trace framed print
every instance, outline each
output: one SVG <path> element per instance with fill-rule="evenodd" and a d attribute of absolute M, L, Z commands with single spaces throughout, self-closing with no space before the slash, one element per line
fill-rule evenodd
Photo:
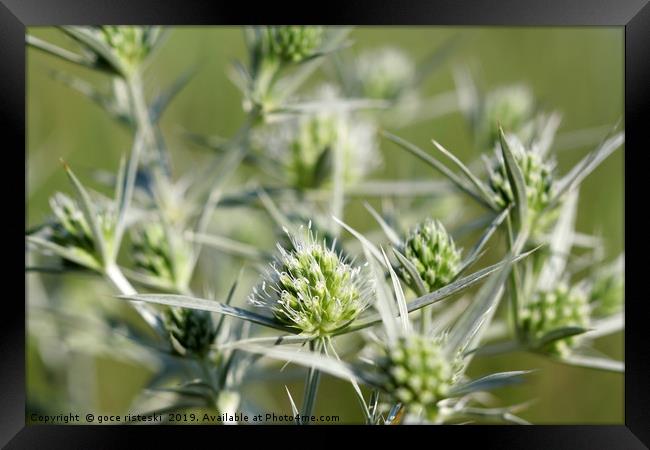
<path fill-rule="evenodd" d="M 284 424 L 302 430 L 365 428 L 383 433 L 416 432 L 503 447 L 566 448 L 648 448 L 648 355 L 643 296 L 635 295 L 643 279 L 643 220 L 642 156 L 648 140 L 643 125 L 648 107 L 650 8 L 644 0 L 580 2 L 438 2 L 329 4 L 318 16 L 264 5 L 253 7 L 142 1 L 125 4 L 4 0 L 0 6 L 1 106 L 6 143 L 5 199 L 23 185 L 25 208 L 6 206 L 7 237 L 24 230 L 26 240 L 7 238 L 8 253 L 24 251 L 26 265 L 4 264 L 8 286 L 23 279 L 24 303 L 6 294 L 2 347 L 2 443 L 11 448 L 133 445 L 134 436 L 167 436 L 171 429 L 214 436 L 214 426 L 231 433 L 277 433 Z M 23 154 L 24 172 L 14 170 Z"/>

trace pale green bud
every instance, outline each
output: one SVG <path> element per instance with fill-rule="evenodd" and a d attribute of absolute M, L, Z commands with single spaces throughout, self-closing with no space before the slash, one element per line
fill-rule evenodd
<path fill-rule="evenodd" d="M 312 56 L 319 50 L 323 40 L 324 31 L 323 27 L 317 26 L 273 26 L 268 28 L 268 33 L 271 53 L 283 61 L 296 63 Z"/>
<path fill-rule="evenodd" d="M 331 247 L 327 247 L 324 241 L 319 243 L 309 228 L 301 231 L 302 236 L 291 236 L 292 248 L 288 250 L 278 245 L 279 253 L 262 283 L 255 289 L 251 299 L 252 303 L 269 309 L 277 320 L 310 336 L 327 336 L 351 323 L 368 305 L 368 284 L 365 276 L 360 267 L 352 266 Z"/>
<path fill-rule="evenodd" d="M 429 293 L 449 284 L 460 270 L 461 256 L 461 251 L 457 249 L 452 238 L 447 232 L 442 224 L 436 220 L 428 219 L 410 232 L 406 239 L 402 249 L 404 254 L 415 266 Z"/>
<path fill-rule="evenodd" d="M 166 329 L 169 333 L 176 350 L 183 354 L 188 353 L 198 356 L 204 356 L 209 350 L 216 336 L 216 332 L 210 312 L 185 308 L 171 308 L 166 311 L 165 318 L 165 325 Z"/>

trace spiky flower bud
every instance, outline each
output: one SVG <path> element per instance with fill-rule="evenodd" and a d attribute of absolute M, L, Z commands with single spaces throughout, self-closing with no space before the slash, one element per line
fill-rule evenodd
<path fill-rule="evenodd" d="M 591 286 L 589 298 L 594 307 L 593 312 L 594 316 L 606 316 L 614 314 L 620 311 L 623 307 L 624 291 L 624 279 L 623 272 L 612 267 L 602 271 L 596 275 Z"/>
<path fill-rule="evenodd" d="M 385 380 L 383 388 L 392 398 L 396 402 L 401 403 L 411 410 L 425 412 L 430 419 L 434 419 L 438 412 L 437 403 L 446 398 L 449 388 L 454 384 L 458 367 L 456 362 L 450 361 L 444 355 L 440 338 L 434 338 L 413 334 L 398 339 L 393 345 L 386 348 L 385 356 L 380 358 L 378 367 Z"/>
<path fill-rule="evenodd" d="M 553 176 L 554 164 L 544 161 L 538 153 L 527 150 L 514 138 L 510 147 L 517 163 L 521 169 L 526 187 L 527 206 L 530 212 L 538 213 L 545 209 L 551 201 L 554 188 L 554 180 Z M 494 201 L 499 207 L 504 208 L 514 202 L 514 196 L 507 175 L 505 163 L 501 151 L 497 150 L 492 166 L 488 168 L 490 174 L 489 185 L 494 195 Z"/>
<path fill-rule="evenodd" d="M 159 34 L 158 27 L 138 26 L 101 26 L 98 35 L 110 47 L 117 58 L 120 62 L 125 72 L 130 73 L 142 63 L 152 50 Z"/>
<path fill-rule="evenodd" d="M 211 314 L 207 311 L 197 310 L 186 308 L 169 308 L 165 314 L 165 326 L 170 336 L 173 345 L 177 352 L 181 354 L 191 353 L 197 356 L 204 356 L 209 350 L 216 336 L 216 333 Z"/>
<path fill-rule="evenodd" d="M 324 31 L 323 27 L 317 26 L 276 26 L 268 28 L 270 47 L 271 52 L 284 61 L 297 63 L 313 55 L 319 48 L 322 42 Z"/>
<path fill-rule="evenodd" d="M 270 309 L 275 318 L 309 336 L 324 337 L 350 324 L 368 305 L 368 284 L 360 266 L 355 266 L 348 262 L 331 247 L 316 239 L 309 226 L 294 237 L 290 235 L 293 249 L 286 249 L 278 245 L 279 253 L 261 285 L 254 289 L 251 299 L 252 304 Z"/>
<path fill-rule="evenodd" d="M 402 249 L 403 253 L 416 268 L 429 293 L 450 283 L 460 269 L 461 251 L 456 248 L 453 238 L 449 235 L 443 225 L 438 220 L 427 219 L 411 231 L 405 241 Z M 407 273 L 403 274 L 408 277 Z"/>
<path fill-rule="evenodd" d="M 490 91 L 486 96 L 482 105 L 482 109 L 478 132 L 480 137 L 489 148 L 499 141 L 499 133 L 498 128 L 500 124 L 502 128 L 516 132 L 532 118 L 535 112 L 535 98 L 531 90 L 526 85 L 516 84 L 517 85 L 504 86 Z"/>
<path fill-rule="evenodd" d="M 356 64 L 357 77 L 361 86 L 361 94 L 367 98 L 390 100 L 394 100 L 408 88 L 414 80 L 416 69 L 412 60 L 405 53 L 395 48 L 389 47 L 369 51 L 361 54 Z"/>
<path fill-rule="evenodd" d="M 149 222 L 133 229 L 131 236 L 132 250 L 131 254 L 134 261 L 134 265 L 143 272 L 168 284 L 180 288 L 186 287 L 190 280 L 191 272 L 191 249 L 170 229 L 168 234 L 159 222 Z"/>
<path fill-rule="evenodd" d="M 62 193 L 56 193 L 50 200 L 50 205 L 55 217 L 55 222 L 50 228 L 52 242 L 64 247 L 72 249 L 78 253 L 80 257 L 89 260 L 91 266 L 101 265 L 101 257 L 98 252 L 93 233 L 78 203 L 68 196 Z M 110 210 L 100 208 L 97 214 L 100 230 L 105 243 L 110 250 L 112 245 L 115 226 L 115 217 Z"/>
<path fill-rule="evenodd" d="M 519 313 L 523 331 L 528 341 L 535 347 L 541 338 L 551 331 L 559 328 L 572 326 L 586 328 L 589 324 L 590 309 L 586 293 L 578 287 L 569 288 L 566 283 L 560 283 L 554 290 L 537 293 L 531 302 L 525 305 Z M 555 355 L 566 356 L 579 341 L 579 337 L 573 336 L 552 342 L 541 349 Z"/>

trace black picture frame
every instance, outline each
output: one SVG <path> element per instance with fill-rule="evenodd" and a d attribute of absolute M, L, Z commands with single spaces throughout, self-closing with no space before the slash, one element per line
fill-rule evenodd
<path fill-rule="evenodd" d="M 17 257 L 25 247 L 19 237 L 25 230 L 26 214 L 20 218 L 21 205 L 15 193 L 19 184 L 26 188 L 25 95 L 25 27 L 37 25 L 84 24 L 155 24 L 178 25 L 279 23 L 414 25 L 621 26 L 625 28 L 625 235 L 634 242 L 644 242 L 640 230 L 648 229 L 644 211 L 637 215 L 628 205 L 645 205 L 642 199 L 633 203 L 629 200 L 642 195 L 643 166 L 641 159 L 650 149 L 649 134 L 646 127 L 650 106 L 650 7 L 647 0 L 509 0 L 491 1 L 471 0 L 367 1 L 328 1 L 322 10 L 306 6 L 300 9 L 286 1 L 243 4 L 187 0 L 182 2 L 169 0 L 98 1 L 94 0 L 0 0 L 0 121 L 2 125 L 4 170 L 1 179 L 3 197 L 17 202 L 15 208 L 4 206 L 5 252 Z M 626 264 L 626 285 L 625 374 L 625 425 L 601 426 L 559 426 L 419 427 L 419 432 L 430 434 L 438 442 L 452 441 L 455 445 L 478 440 L 489 448 L 536 448 L 551 449 L 572 448 L 646 448 L 650 443 L 649 335 L 643 295 L 627 295 L 640 292 L 646 264 Z M 155 436 L 157 443 L 195 432 L 208 440 L 218 439 L 213 427 L 178 427 L 72 426 L 25 425 L 25 305 L 20 302 L 20 291 L 27 298 L 24 284 L 12 295 L 5 288 L 0 343 L 0 443 L 8 448 L 112 448 L 129 445 L 136 436 Z M 7 280 L 19 286 L 25 269 L 9 258 L 4 270 Z M 626 258 L 635 262 L 645 249 L 644 245 L 632 245 L 625 248 Z M 386 433 L 405 432 L 397 427 L 377 427 L 372 434 L 381 439 Z M 230 432 L 250 435 L 248 427 L 227 427 Z M 278 433 L 283 427 L 258 427 L 262 433 Z M 295 436 L 318 429 L 301 427 L 290 431 Z M 22 150 L 25 173 L 17 170 Z"/>

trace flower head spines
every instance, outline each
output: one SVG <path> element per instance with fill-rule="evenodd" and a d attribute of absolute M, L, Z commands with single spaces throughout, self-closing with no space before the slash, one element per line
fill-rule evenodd
<path fill-rule="evenodd" d="M 585 328 L 589 325 L 590 317 L 590 308 L 587 293 L 580 287 L 570 287 L 565 283 L 561 283 L 554 290 L 538 292 L 530 303 L 524 305 L 519 314 L 524 333 L 531 344 L 535 346 L 537 341 L 549 332 L 559 328 L 572 326 Z M 579 341 L 579 337 L 567 337 L 553 342 L 542 349 L 556 355 L 566 356 Z"/>
<path fill-rule="evenodd" d="M 167 280 L 173 280 L 174 276 L 170 250 L 166 235 L 163 226 L 158 223 L 152 222 L 134 229 L 131 240 L 132 242 L 132 256 L 136 267 L 145 272 L 156 277 Z"/>
<path fill-rule="evenodd" d="M 57 220 L 53 229 L 52 240 L 56 243 L 65 247 L 76 247 L 92 254 L 95 250 L 93 234 L 87 221 L 77 202 L 66 195 L 62 193 L 57 193 L 50 198 L 50 206 Z"/>
<path fill-rule="evenodd" d="M 482 103 L 481 120 L 479 124 L 479 135 L 485 145 L 489 148 L 495 145 L 499 140 L 499 126 L 517 133 L 528 121 L 532 119 L 535 112 L 535 98 L 532 91 L 525 85 L 517 84 L 515 85 L 500 87 L 489 92 Z"/>
<path fill-rule="evenodd" d="M 428 219 L 410 232 L 403 245 L 403 253 L 416 268 L 428 291 L 431 292 L 450 283 L 460 270 L 461 252 L 456 247 L 452 238 L 441 223 L 436 220 Z"/>
<path fill-rule="evenodd" d="M 296 63 L 304 60 L 314 55 L 320 47 L 322 43 L 324 32 L 323 27 L 317 26 L 273 26 L 268 28 L 270 49 L 273 54 L 283 61 Z"/>
<path fill-rule="evenodd" d="M 199 356 L 204 356 L 209 350 L 216 337 L 216 333 L 211 314 L 207 311 L 197 310 L 186 308 L 170 308 L 166 311 L 165 318 L 165 326 L 172 339 L 172 342 L 179 353 L 189 353 Z"/>
<path fill-rule="evenodd" d="M 251 299 L 254 304 L 268 308 L 279 321 L 308 335 L 324 337 L 352 322 L 368 305 L 367 285 L 360 267 L 354 267 L 324 242 L 318 241 L 310 230 L 303 229 L 300 236 L 291 236 L 292 248 L 288 250 L 278 245 L 279 253 L 270 270 L 260 286 L 256 288 Z"/>
<path fill-rule="evenodd" d="M 437 413 L 437 403 L 446 397 L 450 387 L 455 383 L 457 371 L 457 365 L 445 356 L 441 339 L 412 334 L 398 339 L 394 344 L 385 348 L 385 354 L 379 361 L 378 367 L 384 379 L 383 390 L 390 395 L 395 402 L 399 402 L 409 408 L 425 411 L 429 417 L 434 417 Z"/>

